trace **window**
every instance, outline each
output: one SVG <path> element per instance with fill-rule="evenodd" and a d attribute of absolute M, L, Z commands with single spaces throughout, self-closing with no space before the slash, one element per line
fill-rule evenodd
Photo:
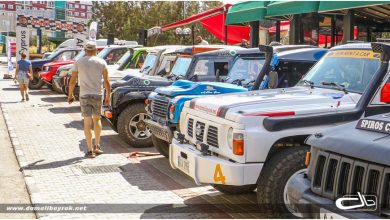
<path fill-rule="evenodd" d="M 92 18 L 92 14 L 87 14 L 87 18 L 90 19 Z"/>
<path fill-rule="evenodd" d="M 72 16 L 72 12 L 71 11 L 67 11 L 67 16 Z"/>
<path fill-rule="evenodd" d="M 79 16 L 79 12 L 74 12 L 75 17 L 76 16 Z"/>
<path fill-rule="evenodd" d="M 81 7 L 80 5 L 81 9 L 85 9 L 85 5 L 81 5 Z"/>
<path fill-rule="evenodd" d="M 79 7 L 79 5 L 77 4 L 75 4 L 75 8 L 78 9 Z"/>
<path fill-rule="evenodd" d="M 92 11 L 92 6 L 87 6 L 87 10 L 90 11 Z"/>
<path fill-rule="evenodd" d="M 14 9 L 14 5 L 10 4 L 8 6 L 9 9 Z"/>
<path fill-rule="evenodd" d="M 73 9 L 73 4 L 68 4 L 68 9 Z"/>
<path fill-rule="evenodd" d="M 77 54 L 77 52 L 75 51 L 64 51 L 64 52 L 55 58 L 54 60 L 59 60 L 64 61 L 73 59 Z"/>
<path fill-rule="evenodd" d="M 4 9 L 5 8 L 5 4 L 0 4 L 0 9 Z"/>
<path fill-rule="evenodd" d="M 32 10 L 39 10 L 35 7 L 33 7 Z"/>
<path fill-rule="evenodd" d="M 22 10 L 23 8 L 23 6 L 17 6 L 17 10 Z"/>
<path fill-rule="evenodd" d="M 81 13 L 81 15 L 80 13 L 81 17 L 85 17 L 85 13 Z"/>
<path fill-rule="evenodd" d="M 10 17 L 13 17 L 14 15 L 14 13 L 8 13 L 9 18 Z"/>

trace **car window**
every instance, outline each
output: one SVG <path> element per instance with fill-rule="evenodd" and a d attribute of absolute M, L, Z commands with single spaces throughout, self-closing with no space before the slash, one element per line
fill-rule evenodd
<path fill-rule="evenodd" d="M 344 87 L 348 91 L 360 93 L 363 93 L 366 87 L 379 67 L 380 62 L 379 59 L 379 54 L 373 52 L 368 50 L 342 50 L 338 51 L 332 51 L 325 55 L 307 74 L 303 79 L 312 82 L 314 86 L 332 88 L 336 86 L 325 86 L 323 82 L 332 83 L 336 83 Z M 306 83 L 302 80 L 299 84 L 302 85 Z"/>
<path fill-rule="evenodd" d="M 209 61 L 210 60 L 200 59 L 202 60 L 198 60 L 195 66 L 194 73 L 194 75 L 203 76 L 211 75 L 215 75 L 214 72 L 214 66 L 213 62 Z"/>
<path fill-rule="evenodd" d="M 76 56 L 76 51 L 64 51 L 64 52 L 57 56 L 54 60 L 60 61 L 64 61 L 71 60 Z"/>
<path fill-rule="evenodd" d="M 240 80 L 244 83 L 247 83 L 257 79 L 257 77 L 263 67 L 264 63 L 264 59 L 256 58 L 238 58 L 233 64 L 233 65 L 229 71 L 228 78 L 227 82 L 231 82 L 235 81 Z"/>
<path fill-rule="evenodd" d="M 171 74 L 178 76 L 185 76 L 189 67 L 191 63 L 192 59 L 191 57 L 178 57 L 172 69 Z"/>

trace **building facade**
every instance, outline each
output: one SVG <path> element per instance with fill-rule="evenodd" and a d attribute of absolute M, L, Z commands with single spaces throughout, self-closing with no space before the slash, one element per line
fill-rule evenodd
<path fill-rule="evenodd" d="M 58 1 L 0 1 L 0 32 L 4 34 L 7 32 L 16 32 L 16 18 L 18 12 L 22 12 L 27 15 L 34 13 L 38 13 L 42 15 L 41 17 L 53 19 L 60 18 L 70 21 L 82 22 L 87 24 L 92 17 L 92 1 L 62 1 L 64 7 L 57 8 L 60 2 Z M 55 37 L 53 32 L 44 30 L 45 34 L 51 37 Z M 32 30 L 32 35 L 36 35 L 36 31 Z"/>

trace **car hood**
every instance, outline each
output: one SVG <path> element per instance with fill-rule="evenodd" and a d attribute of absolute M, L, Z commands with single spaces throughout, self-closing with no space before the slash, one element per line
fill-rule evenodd
<path fill-rule="evenodd" d="M 240 92 L 244 92 L 249 90 L 241 86 L 233 85 L 228 83 L 210 82 L 194 82 L 186 80 L 178 80 L 170 86 L 166 87 L 160 87 L 155 90 L 157 93 L 169 96 L 188 95 L 214 95 L 227 93 Z"/>
<path fill-rule="evenodd" d="M 141 76 L 141 72 L 140 74 L 139 69 L 128 69 L 124 71 L 117 70 L 109 72 L 109 74 L 110 78 L 121 79 L 122 79 L 126 76 L 129 75 L 134 77 L 137 76 Z M 122 80 L 124 81 L 120 81 L 123 82 L 128 80 Z"/>
<path fill-rule="evenodd" d="M 208 114 L 220 116 L 233 121 L 237 120 L 237 117 L 256 116 L 260 116 L 265 113 L 279 113 L 292 112 L 296 115 L 312 114 L 324 112 L 336 111 L 340 111 L 354 108 L 361 96 L 360 94 L 352 93 L 346 94 L 342 91 L 320 88 L 313 88 L 302 86 L 298 86 L 290 88 L 265 90 L 223 95 L 203 97 L 203 98 L 194 99 L 190 105 L 191 108 Z"/>
<path fill-rule="evenodd" d="M 331 129 L 327 129 L 318 134 L 310 136 L 306 142 L 308 144 L 314 147 L 319 148 L 325 151 L 332 152 L 349 157 L 381 164 L 388 166 L 390 166 L 390 161 L 388 158 L 388 154 L 390 151 L 390 135 L 376 130 L 381 130 L 383 131 L 390 126 L 390 114 L 386 114 L 384 115 L 379 115 L 361 119 L 357 121 L 335 127 Z M 382 124 L 374 129 L 375 125 L 367 130 L 364 130 L 358 125 L 363 123 L 365 121 L 367 122 L 378 121 Z"/>
<path fill-rule="evenodd" d="M 69 60 L 65 61 L 56 61 L 50 62 L 45 64 L 45 66 L 61 66 L 69 64 L 72 64 L 76 61 L 72 60 Z"/>

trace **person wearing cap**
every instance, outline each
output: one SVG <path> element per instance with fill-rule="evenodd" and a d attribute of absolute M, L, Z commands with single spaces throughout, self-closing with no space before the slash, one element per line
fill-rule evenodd
<path fill-rule="evenodd" d="M 76 80 L 78 77 L 78 83 L 80 87 L 80 101 L 81 109 L 84 120 L 84 131 L 86 138 L 86 142 L 88 147 L 88 151 L 85 156 L 89 158 L 94 158 L 95 156 L 103 153 L 100 143 L 100 136 L 102 128 L 100 117 L 102 109 L 103 96 L 102 87 L 102 79 L 104 80 L 103 83 L 106 90 L 106 96 L 104 100 L 106 106 L 110 106 L 110 99 L 111 89 L 108 75 L 107 62 L 97 56 L 96 42 L 90 41 L 84 45 L 85 56 L 79 59 L 73 64 L 72 75 L 69 86 L 68 102 L 71 104 L 75 99 L 73 92 L 76 84 Z M 95 137 L 95 143 L 92 147 L 92 126 Z"/>

